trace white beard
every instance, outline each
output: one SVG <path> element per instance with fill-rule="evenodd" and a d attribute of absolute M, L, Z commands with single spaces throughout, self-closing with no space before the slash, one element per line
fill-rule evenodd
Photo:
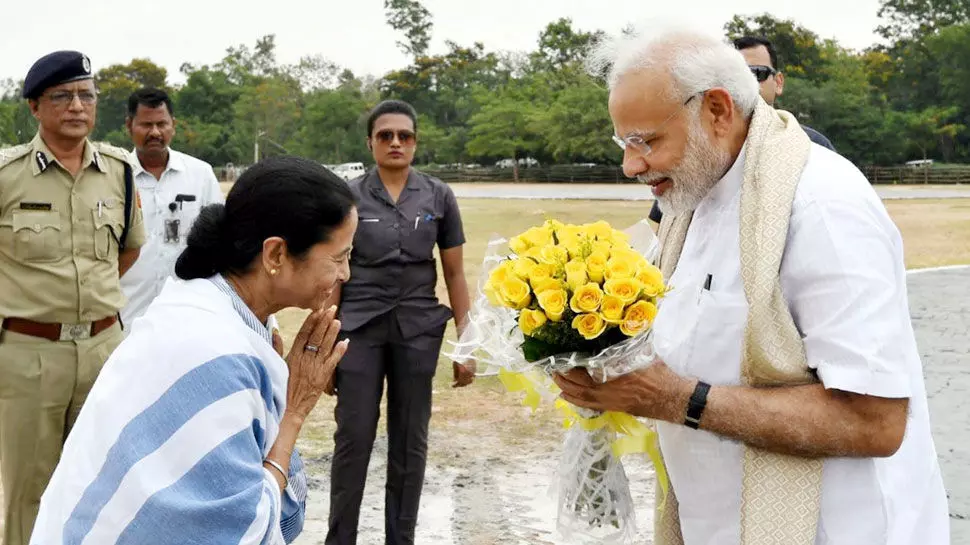
<path fill-rule="evenodd" d="M 692 115 L 687 136 L 687 142 L 683 158 L 677 166 L 667 171 L 656 171 L 637 178 L 642 182 L 649 182 L 668 177 L 672 183 L 663 195 L 656 197 L 662 214 L 678 215 L 695 210 L 700 203 L 718 181 L 729 166 L 730 154 L 714 146 L 704 131 L 698 115 Z"/>

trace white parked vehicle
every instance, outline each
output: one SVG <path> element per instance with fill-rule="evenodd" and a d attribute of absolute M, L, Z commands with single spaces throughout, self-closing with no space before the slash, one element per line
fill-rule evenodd
<path fill-rule="evenodd" d="M 336 174 L 346 180 L 351 180 L 365 174 L 366 170 L 362 162 L 354 162 L 350 163 L 345 163 L 337 165 L 324 165 Z"/>

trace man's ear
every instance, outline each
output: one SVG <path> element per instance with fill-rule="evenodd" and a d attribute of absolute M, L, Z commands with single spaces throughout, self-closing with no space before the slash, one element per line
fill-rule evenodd
<path fill-rule="evenodd" d="M 722 136 L 728 133 L 733 125 L 736 112 L 735 104 L 730 94 L 726 89 L 720 88 L 713 88 L 706 92 L 702 99 L 704 102 L 701 109 L 701 114 L 702 118 L 706 117 L 710 119 L 712 123 L 713 129 L 716 135 Z"/>

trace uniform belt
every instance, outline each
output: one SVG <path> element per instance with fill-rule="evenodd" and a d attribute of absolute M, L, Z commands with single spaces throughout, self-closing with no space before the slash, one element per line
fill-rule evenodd
<path fill-rule="evenodd" d="M 93 337 L 106 330 L 118 321 L 118 316 L 114 315 L 92 322 L 86 322 L 78 324 L 64 324 L 37 322 L 32 320 L 19 318 L 7 318 L 3 320 L 2 329 L 25 335 L 46 339 L 52 341 L 59 341 L 80 340 Z"/>

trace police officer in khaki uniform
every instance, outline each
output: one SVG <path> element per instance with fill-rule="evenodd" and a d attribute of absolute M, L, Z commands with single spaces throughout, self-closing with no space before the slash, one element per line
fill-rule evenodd
<path fill-rule="evenodd" d="M 40 128 L 31 143 L 0 151 L 0 294 L 0 463 L 4 501 L 4 544 L 19 545 L 28 543 L 42 494 L 57 463 L 64 442 L 101 367 L 123 337 L 117 315 L 125 302 L 118 279 L 136 259 L 145 236 L 136 195 L 125 181 L 132 165 L 126 150 L 90 142 L 87 138 L 95 123 L 97 95 L 88 58 L 77 51 L 57 51 L 38 60 L 26 75 L 23 93 Z"/>

